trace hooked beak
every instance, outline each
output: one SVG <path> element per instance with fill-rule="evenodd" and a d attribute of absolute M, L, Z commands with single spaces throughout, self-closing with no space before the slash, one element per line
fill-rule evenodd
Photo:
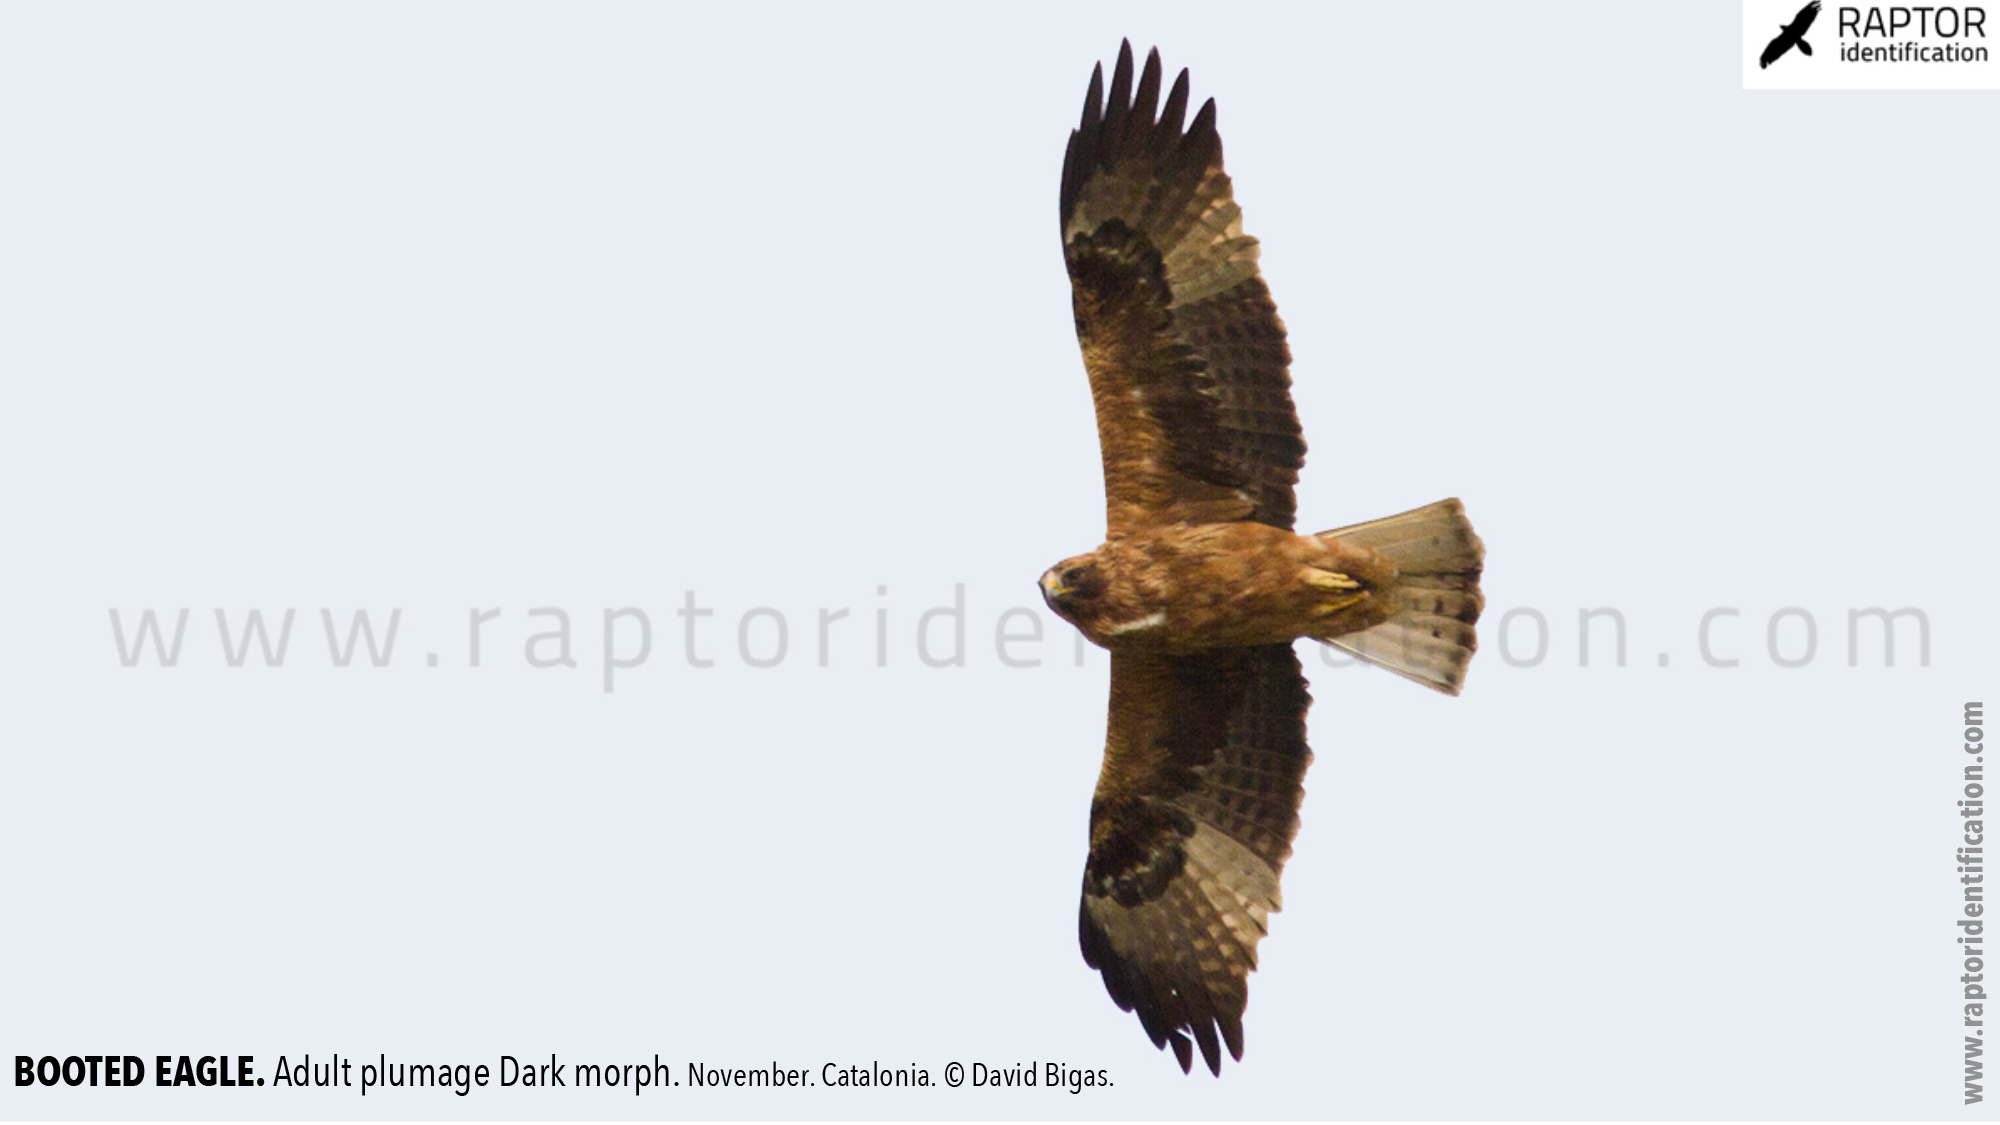
<path fill-rule="evenodd" d="M 1071 593 L 1070 588 L 1062 584 L 1058 571 L 1052 569 L 1040 577 L 1039 584 L 1045 599 L 1053 600 Z"/>

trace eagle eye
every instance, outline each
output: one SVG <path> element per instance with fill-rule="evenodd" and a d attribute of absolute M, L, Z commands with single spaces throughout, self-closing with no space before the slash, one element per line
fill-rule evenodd
<path fill-rule="evenodd" d="M 1059 581 L 1071 598 L 1085 600 L 1094 596 L 1095 592 L 1093 580 L 1095 576 L 1094 570 L 1088 566 L 1075 566 L 1064 569 Z"/>

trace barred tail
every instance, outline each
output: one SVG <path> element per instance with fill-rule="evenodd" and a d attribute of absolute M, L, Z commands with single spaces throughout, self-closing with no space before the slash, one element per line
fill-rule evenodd
<path fill-rule="evenodd" d="M 1339 539 L 1343 544 L 1366 548 L 1397 566 L 1400 576 L 1390 596 L 1397 607 L 1389 620 L 1360 631 L 1322 639 L 1347 653 L 1434 689 L 1454 695 L 1461 691 L 1467 666 L 1477 646 L 1475 625 L 1485 601 L 1479 587 L 1484 547 L 1464 515 L 1462 504 L 1454 498 L 1395 516 L 1324 533 L 1321 538 Z"/>

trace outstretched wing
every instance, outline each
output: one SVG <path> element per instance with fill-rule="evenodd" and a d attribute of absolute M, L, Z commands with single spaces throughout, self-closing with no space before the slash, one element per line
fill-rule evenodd
<path fill-rule="evenodd" d="M 1244 234 L 1223 163 L 1212 98 L 1183 130 L 1189 77 L 1184 69 L 1160 107 L 1161 66 L 1157 51 L 1150 53 L 1135 91 L 1130 43 L 1122 45 L 1107 100 L 1100 65 L 1093 74 L 1081 122 L 1069 141 L 1062 179 L 1061 220 L 1076 323 L 1097 412 L 1110 533 L 1164 523 L 1252 520 L 1290 529 L 1295 512 L 1294 487 L 1306 448 L 1289 391 L 1289 352 L 1282 323 L 1257 268 L 1258 243 Z"/>
<path fill-rule="evenodd" d="M 1280 909 L 1279 876 L 1296 834 L 1303 776 L 1312 758 L 1305 739 L 1305 717 L 1310 701 L 1296 655 L 1289 644 L 1221 649 L 1182 656 L 1113 653 L 1106 753 L 1091 810 L 1090 851 L 1083 882 L 1080 927 L 1084 959 L 1100 971 L 1113 1001 L 1136 1014 L 1156 1047 L 1172 1046 L 1185 1072 L 1196 1044 L 1212 1072 L 1221 1072 L 1219 1041 L 1240 1061 L 1247 981 L 1270 914 Z"/>
<path fill-rule="evenodd" d="M 1802 39 L 1812 25 L 1820 11 L 1821 5 L 1819 0 L 1811 0 L 1796 14 L 1793 26 L 1790 30 L 1793 36 L 1798 39 Z"/>
<path fill-rule="evenodd" d="M 1784 55 L 1791 45 L 1791 31 L 1783 30 L 1780 34 L 1769 41 L 1760 56 L 1760 69 L 1767 68 L 1775 61 Z"/>

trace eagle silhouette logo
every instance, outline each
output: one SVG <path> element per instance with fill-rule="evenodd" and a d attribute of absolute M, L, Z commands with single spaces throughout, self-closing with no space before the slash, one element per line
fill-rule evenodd
<path fill-rule="evenodd" d="M 1279 899 L 1280 873 L 1293 848 L 1307 767 L 1307 686 L 1292 642 L 1311 637 L 1444 694 L 1458 694 L 1476 645 L 1483 549 L 1457 499 L 1321 534 L 1295 534 L 1295 486 L 1307 447 L 1291 396 L 1287 339 L 1224 167 L 1212 98 L 1189 117 L 1189 73 L 1166 87 L 1157 50 L 1138 69 L 1129 42 L 1122 45 L 1108 90 L 1097 67 L 1063 164 L 1060 217 L 1076 327 L 1098 423 L 1106 503 L 1107 540 L 1094 551 L 1051 566 L 1039 583 L 1050 608 L 1111 654 L 1107 738 L 1091 809 L 1080 913 L 1081 950 L 1119 1007 L 1136 1013 L 1149 1039 L 1190 1070 L 1195 1049 L 1216 1074 L 1224 1051 L 1241 1060 L 1248 975 Z M 1423 387 L 1350 380 L 1333 434 L 1384 425 L 1407 426 L 1411 464 L 1436 464 Z M 1334 459 L 1343 475 L 1396 472 L 1351 454 Z"/>
<path fill-rule="evenodd" d="M 1803 38 L 1821 9 L 1820 0 L 1812 0 L 1796 13 L 1791 24 L 1781 26 L 1780 33 L 1767 44 L 1760 57 L 1760 69 L 1767 68 L 1795 46 L 1803 55 L 1812 56 L 1812 46 Z"/>

